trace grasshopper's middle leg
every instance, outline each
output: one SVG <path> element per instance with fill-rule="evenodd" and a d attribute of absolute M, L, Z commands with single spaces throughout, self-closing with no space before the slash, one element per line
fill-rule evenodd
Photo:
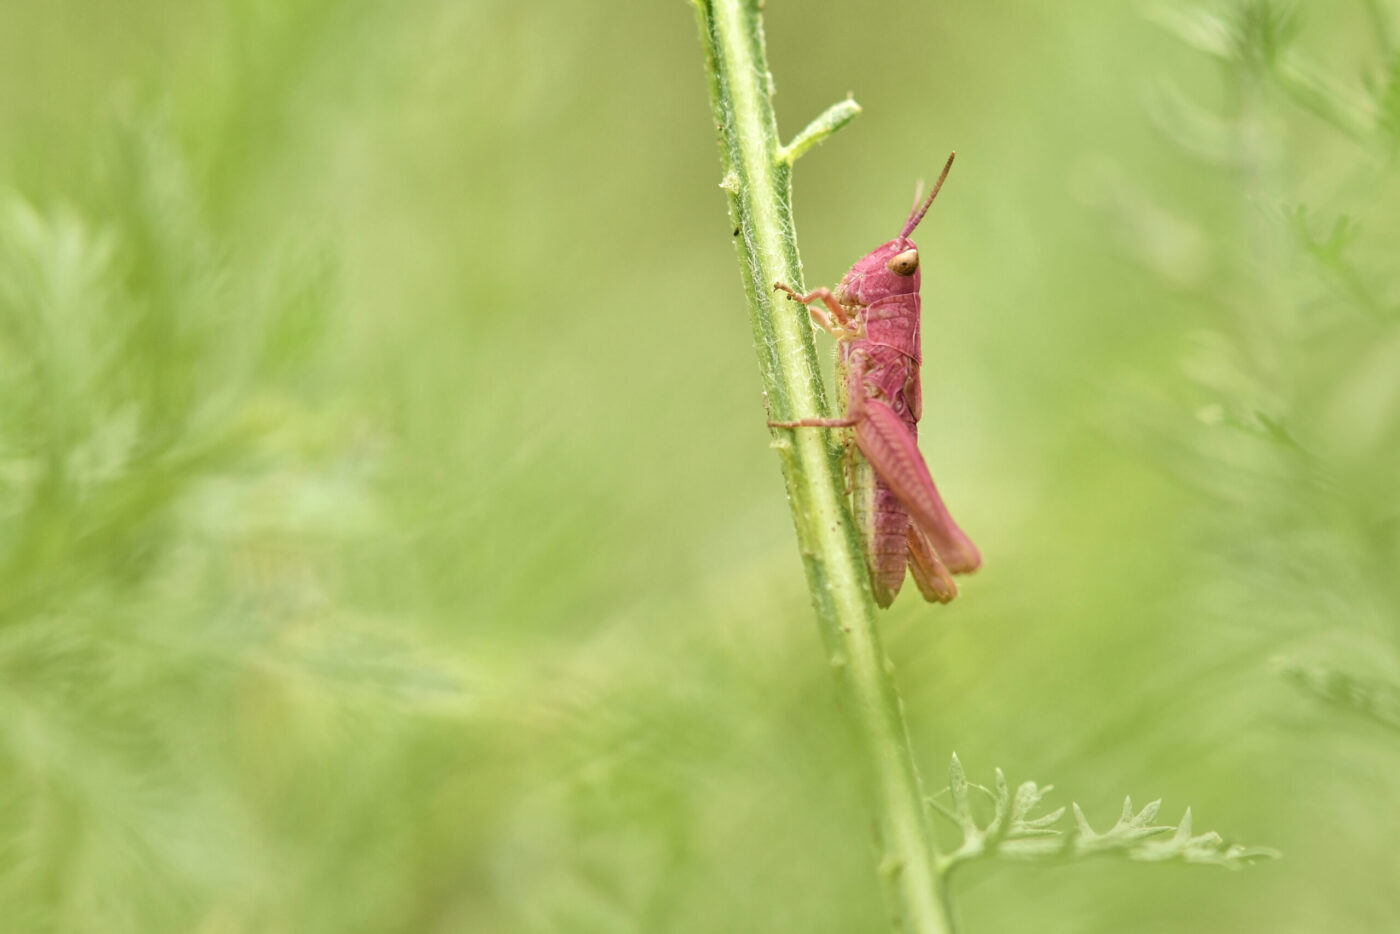
<path fill-rule="evenodd" d="M 848 428 L 857 425 L 857 420 L 852 418 L 834 419 L 811 418 L 787 421 L 768 421 L 767 426 L 775 428 L 823 428 L 827 429 Z"/>
<path fill-rule="evenodd" d="M 780 428 L 824 428 L 828 429 L 849 428 L 856 426 L 863 416 L 860 406 L 863 399 L 863 392 L 858 385 L 863 381 L 865 369 L 863 357 L 857 356 L 853 364 L 851 382 L 856 388 L 852 390 L 848 402 L 848 412 L 845 418 L 812 418 L 783 421 L 768 421 L 769 427 Z"/>

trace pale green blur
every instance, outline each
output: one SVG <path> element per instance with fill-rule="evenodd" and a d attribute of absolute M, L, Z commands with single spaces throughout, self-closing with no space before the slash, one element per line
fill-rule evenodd
<path fill-rule="evenodd" d="M 340 934 L 344 932 L 879 932 L 887 929 L 859 763 L 834 702 L 762 408 L 691 8 L 680 0 L 166 0 L 8 0 L 0 12 L 0 930 L 62 934 Z M 1400 77 L 1394 0 L 1306 3 L 1294 38 L 1261 4 L 1206 3 L 1253 38 L 1235 39 L 1176 4 L 768 1 L 767 37 L 785 135 L 852 91 L 865 112 L 795 168 L 797 228 L 809 285 L 833 284 L 858 256 L 897 233 L 915 189 L 956 148 L 959 161 L 919 235 L 924 271 L 924 451 L 954 512 L 986 561 L 950 607 L 923 605 L 911 584 L 881 622 L 930 794 L 956 749 L 973 779 L 1050 782 L 1102 829 L 1127 795 L 1283 857 L 1242 871 L 1097 860 L 1060 866 L 975 865 L 952 879 L 964 932 L 1395 932 L 1400 923 L 1400 247 Z"/>

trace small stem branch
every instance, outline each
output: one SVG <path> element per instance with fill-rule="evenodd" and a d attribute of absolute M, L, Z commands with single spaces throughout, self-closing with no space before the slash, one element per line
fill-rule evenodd
<path fill-rule="evenodd" d="M 808 124 L 788 145 L 780 149 L 779 158 L 790 166 L 802 155 L 811 148 L 824 140 L 855 118 L 862 110 L 853 99 L 848 98 L 833 105 Z"/>
<path fill-rule="evenodd" d="M 845 495 L 839 451 L 826 431 L 810 429 L 785 432 L 775 439 L 812 600 L 842 701 L 861 741 L 872 784 L 882 858 L 879 865 L 901 930 L 916 934 L 951 934 L 953 927 L 936 867 L 938 855 L 891 668 L 879 641 L 868 574 Z M 778 421 L 830 417 L 806 310 L 772 292 L 775 280 L 804 289 L 791 212 L 791 161 L 853 117 L 859 108 L 849 101 L 830 109 L 786 148 L 780 145 L 771 100 L 771 77 L 766 60 L 758 0 L 694 0 L 704 54 L 732 225 L 740 232 L 735 240 L 770 417 Z"/>

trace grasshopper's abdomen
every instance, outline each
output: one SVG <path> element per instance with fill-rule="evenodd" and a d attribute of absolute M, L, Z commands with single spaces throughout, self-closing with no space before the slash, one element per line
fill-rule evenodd
<path fill-rule="evenodd" d="M 875 599 L 882 608 L 890 606 L 901 587 L 905 576 L 908 557 L 907 535 L 910 521 L 908 514 L 888 486 L 881 482 L 864 456 L 855 451 L 852 483 L 854 517 L 861 534 Z"/>

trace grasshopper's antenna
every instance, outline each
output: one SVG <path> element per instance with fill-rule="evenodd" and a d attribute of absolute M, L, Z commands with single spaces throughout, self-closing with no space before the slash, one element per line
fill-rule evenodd
<path fill-rule="evenodd" d="M 924 217 L 947 177 L 953 163 L 956 153 L 952 152 L 949 157 L 941 173 L 927 198 L 921 204 L 917 202 L 901 232 L 900 239 L 907 239 Z"/>

